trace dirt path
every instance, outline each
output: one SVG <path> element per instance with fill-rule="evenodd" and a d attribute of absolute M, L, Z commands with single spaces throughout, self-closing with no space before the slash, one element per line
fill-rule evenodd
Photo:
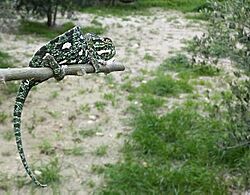
<path fill-rule="evenodd" d="M 183 40 L 201 34 L 200 25 L 184 19 L 182 13 L 157 10 L 152 10 L 152 16 L 133 16 L 120 18 L 112 17 L 104 17 L 87 14 L 77 14 L 78 20 L 74 21 L 77 25 L 84 26 L 90 25 L 91 21 L 96 20 L 109 29 L 105 35 L 113 39 L 117 48 L 117 61 L 122 62 L 126 67 L 126 71 L 111 74 L 107 76 L 103 75 L 88 75 L 84 77 L 68 77 L 57 84 L 53 79 L 40 85 L 30 93 L 23 114 L 23 139 L 28 161 L 36 166 L 48 162 L 57 156 L 61 169 L 62 183 L 59 187 L 61 194 L 88 194 L 94 191 L 103 180 L 102 176 L 95 173 L 95 167 L 103 166 L 117 161 L 121 156 L 119 151 L 123 145 L 124 135 L 128 134 L 130 129 L 126 124 L 127 113 L 126 109 L 129 104 L 127 97 L 128 93 L 120 88 L 124 82 L 134 78 L 143 77 L 143 71 L 151 70 L 158 66 L 164 59 L 184 46 Z M 14 56 L 21 63 L 17 66 L 25 66 L 34 52 L 44 44 L 44 40 L 37 40 L 32 37 L 18 37 L 6 34 L 1 34 L 0 49 Z M 13 137 L 9 142 L 4 136 L 0 136 L 0 156 L 1 172 L 8 177 L 24 176 L 24 172 L 17 153 Z M 8 114 L 9 118 L 4 124 L 0 124 L 1 134 L 5 135 L 12 131 L 11 118 L 14 101 L 14 95 L 0 106 L 0 110 Z M 41 145 L 45 145 L 44 139 L 52 145 L 52 155 L 41 154 Z M 25 185 L 21 188 L 11 188 L 10 192 L 25 194 L 32 191 L 30 185 Z M 37 194 L 52 194 L 54 188 L 49 187 L 45 189 L 32 189 Z M 62 18 L 57 21 L 62 24 L 66 20 Z M 3 192 L 0 186 L 0 195 Z"/>

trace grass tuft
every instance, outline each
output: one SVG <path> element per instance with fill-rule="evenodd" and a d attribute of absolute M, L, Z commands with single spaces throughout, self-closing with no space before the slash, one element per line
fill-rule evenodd
<path fill-rule="evenodd" d="M 40 182 L 41 180 L 41 183 L 48 184 L 52 184 L 59 183 L 61 178 L 60 171 L 60 169 L 59 162 L 57 158 L 56 158 L 52 160 L 46 165 L 41 166 L 38 170 L 41 172 L 41 175 L 38 176 Z"/>
<path fill-rule="evenodd" d="M 43 142 L 39 145 L 40 153 L 42 154 L 51 155 L 55 154 L 55 149 L 49 141 L 45 140 L 43 140 Z"/>
<path fill-rule="evenodd" d="M 181 54 L 176 54 L 178 55 L 169 58 L 164 61 L 160 66 L 158 70 L 159 71 L 165 71 L 163 72 L 173 71 L 177 72 L 179 77 L 183 79 L 187 80 L 191 78 L 196 78 L 200 76 L 218 76 L 220 72 L 221 71 L 217 68 L 208 64 L 192 64 L 188 58 L 185 55 Z"/>
<path fill-rule="evenodd" d="M 77 146 L 75 146 L 75 147 L 62 150 L 64 151 L 64 154 L 68 155 L 79 156 L 83 156 L 84 155 L 84 151 L 83 147 Z"/>
<path fill-rule="evenodd" d="M 86 27 L 82 27 L 81 30 L 84 34 L 89 33 L 93 33 L 97 35 L 101 35 L 105 33 L 107 30 L 106 28 L 99 26 L 84 26 Z"/>
<path fill-rule="evenodd" d="M 0 190 L 3 191 L 9 191 L 11 187 L 11 184 L 10 181 L 11 183 L 10 179 L 7 174 L 0 172 Z"/>
<path fill-rule="evenodd" d="M 6 119 L 7 121 L 8 115 L 4 112 L 0 112 L 0 124 L 3 123 L 5 123 Z"/>
<path fill-rule="evenodd" d="M 153 94 L 153 95 L 162 96 L 176 95 L 182 93 L 188 93 L 192 92 L 193 88 L 192 86 L 185 81 L 183 80 L 174 80 L 172 77 L 160 74 L 156 78 L 152 80 L 150 80 L 146 83 L 144 83 L 139 87 L 137 89 L 140 93 Z"/>
<path fill-rule="evenodd" d="M 106 155 L 108 151 L 108 146 L 106 145 L 102 145 L 98 147 L 97 147 L 95 151 L 94 150 L 94 154 L 97 156 L 100 156 L 101 157 Z"/>
<path fill-rule="evenodd" d="M 11 63 L 10 62 L 10 57 L 7 53 L 0 51 L 0 68 L 8 68 L 12 67 Z"/>
<path fill-rule="evenodd" d="M 96 133 L 100 131 L 97 127 L 92 129 L 87 129 L 81 130 L 78 132 L 81 137 L 83 138 L 92 137 L 96 135 Z"/>
<path fill-rule="evenodd" d="M 9 82 L 4 86 L 1 87 L 0 85 L 1 92 L 5 95 L 11 95 L 16 94 L 19 88 L 19 83 L 16 83 L 15 81 L 11 81 Z"/>

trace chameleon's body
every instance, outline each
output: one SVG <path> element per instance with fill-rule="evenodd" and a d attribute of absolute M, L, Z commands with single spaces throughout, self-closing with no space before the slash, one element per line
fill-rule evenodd
<path fill-rule="evenodd" d="M 115 49 L 113 45 L 111 40 L 107 38 L 103 38 L 92 34 L 83 35 L 79 27 L 75 27 L 54 39 L 49 42 L 38 50 L 34 55 L 31 60 L 29 64 L 30 67 L 49 67 L 53 69 L 54 77 L 58 80 L 63 79 L 64 75 L 64 71 L 61 65 L 80 64 L 91 63 L 98 73 L 100 65 L 105 65 L 105 61 L 111 59 L 115 54 Z M 13 117 L 14 129 L 16 140 L 17 148 L 22 162 L 27 173 L 34 182 L 36 184 L 43 187 L 47 186 L 40 183 L 36 178 L 32 172 L 26 160 L 22 144 L 21 133 L 21 115 L 25 100 L 28 94 L 32 87 L 38 84 L 43 82 L 44 80 L 27 79 L 22 81 L 19 90 L 17 94 Z"/>

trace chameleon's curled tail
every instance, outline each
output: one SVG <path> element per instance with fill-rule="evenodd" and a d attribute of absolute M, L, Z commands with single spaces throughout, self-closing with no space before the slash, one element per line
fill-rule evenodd
<path fill-rule="evenodd" d="M 36 85 L 36 82 L 32 80 L 23 80 L 21 83 L 19 90 L 17 94 L 14 110 L 13 117 L 14 129 L 16 140 L 17 148 L 22 162 L 27 173 L 36 185 L 40 186 L 41 187 L 46 187 L 46 185 L 41 184 L 36 178 L 30 168 L 26 160 L 22 144 L 21 133 L 21 116 L 24 104 L 27 96 L 32 87 Z"/>

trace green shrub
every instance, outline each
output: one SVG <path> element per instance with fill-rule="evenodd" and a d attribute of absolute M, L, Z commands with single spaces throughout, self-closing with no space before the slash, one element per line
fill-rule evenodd
<path fill-rule="evenodd" d="M 194 53 L 195 58 L 198 59 L 202 58 L 206 61 L 211 61 L 214 63 L 218 62 L 216 58 L 229 58 L 234 61 L 243 68 L 249 72 L 250 70 L 250 53 L 249 55 L 250 47 L 249 41 L 250 37 L 249 33 L 250 19 L 250 1 L 240 0 L 229 0 L 227 1 L 213 1 L 210 4 L 211 10 L 205 9 L 205 14 L 208 16 L 210 24 L 208 29 L 208 33 L 199 38 L 195 37 L 189 49 Z"/>

